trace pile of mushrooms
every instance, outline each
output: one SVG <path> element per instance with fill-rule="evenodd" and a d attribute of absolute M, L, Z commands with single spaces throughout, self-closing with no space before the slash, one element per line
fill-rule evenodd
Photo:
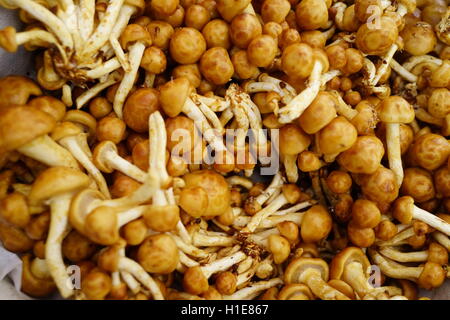
<path fill-rule="evenodd" d="M 350 0 L 154 0 L 150 1 L 108 0 L 58 1 L 0 0 L 0 6 L 17 12 L 25 26 L 23 32 L 9 26 L 0 31 L 0 47 L 13 54 L 21 46 L 35 53 L 36 79 L 11 74 L 0 79 L 0 242 L 4 248 L 22 257 L 22 292 L 39 299 L 57 294 L 67 299 L 176 300 L 180 299 L 367 300 L 393 300 L 420 299 L 419 290 L 434 290 L 449 278 L 450 231 L 450 10 L 445 0 Z M 73 286 L 70 270 L 78 270 L 80 286 Z"/>

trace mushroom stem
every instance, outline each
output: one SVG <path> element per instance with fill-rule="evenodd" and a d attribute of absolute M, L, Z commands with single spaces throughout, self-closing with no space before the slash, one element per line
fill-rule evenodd
<path fill-rule="evenodd" d="M 113 151 L 108 150 L 105 156 L 105 160 L 109 166 L 116 170 L 121 172 L 138 181 L 142 183 L 146 180 L 147 173 L 128 161 L 123 158 Z"/>
<path fill-rule="evenodd" d="M 184 253 L 197 258 L 203 259 L 208 257 L 209 255 L 208 253 L 188 243 L 186 243 L 179 237 L 173 234 L 169 233 L 168 233 L 173 239 L 177 245 L 180 250 L 184 252 Z"/>
<path fill-rule="evenodd" d="M 374 250 L 369 250 L 370 253 L 373 260 L 385 275 L 392 278 L 399 279 L 415 280 L 420 277 L 424 267 L 406 267 L 396 263 L 384 257 Z"/>
<path fill-rule="evenodd" d="M 125 0 L 111 0 L 108 4 L 106 11 L 104 16 L 99 23 L 95 31 L 90 37 L 88 41 L 85 44 L 84 49 L 77 53 L 78 59 L 76 60 L 83 61 L 88 61 L 94 57 L 102 46 L 106 43 L 113 27 L 116 22 L 122 6 Z"/>
<path fill-rule="evenodd" d="M 151 168 L 155 170 L 158 174 L 162 185 L 166 185 L 170 182 L 170 178 L 167 172 L 165 163 L 167 139 L 167 132 L 166 132 L 164 119 L 158 111 L 156 111 L 149 116 L 149 141 L 152 151 L 149 155 L 149 164 Z"/>
<path fill-rule="evenodd" d="M 377 242 L 376 244 L 379 246 L 393 246 L 401 244 L 404 240 L 415 235 L 415 233 L 412 227 L 410 227 L 398 233 L 392 238 L 390 240 Z"/>
<path fill-rule="evenodd" d="M 259 211 L 253 216 L 248 224 L 242 231 L 243 232 L 254 232 L 259 226 L 261 222 L 267 218 L 272 214 L 283 206 L 287 204 L 288 202 L 284 195 L 282 194 L 281 194 L 275 198 L 273 202 L 272 202 L 267 206 Z"/>
<path fill-rule="evenodd" d="M 372 86 L 376 86 L 380 80 L 381 78 L 386 72 L 387 71 L 391 61 L 398 48 L 398 44 L 393 44 L 385 55 L 382 59 L 382 61 L 381 65 L 377 70 L 375 76 L 372 81 L 369 81 L 369 85 Z"/>
<path fill-rule="evenodd" d="M 115 57 L 105 62 L 100 66 L 96 68 L 86 71 L 86 76 L 88 79 L 92 79 L 92 80 L 100 78 L 120 68 L 121 66 L 120 62 L 117 57 Z"/>
<path fill-rule="evenodd" d="M 68 150 L 74 157 L 86 170 L 94 179 L 100 191 L 107 199 L 111 198 L 108 187 L 105 180 L 103 176 L 96 166 L 92 162 L 89 155 L 84 152 L 84 150 L 89 150 L 89 146 L 87 145 L 86 134 L 82 133 L 75 136 L 69 136 L 59 140 L 59 143 Z M 80 146 L 84 144 L 84 147 Z"/>
<path fill-rule="evenodd" d="M 428 113 L 425 109 L 418 107 L 420 108 L 415 109 L 415 114 L 417 119 L 424 122 L 435 125 L 439 127 L 443 127 L 444 123 L 444 119 L 442 118 L 437 118 Z"/>
<path fill-rule="evenodd" d="M 413 56 L 408 59 L 402 66 L 408 71 L 410 71 L 416 66 L 424 62 L 431 63 L 438 65 L 438 66 L 442 64 L 443 62 L 442 60 L 432 56 L 428 55 L 424 55 L 420 56 Z"/>
<path fill-rule="evenodd" d="M 136 13 L 136 7 L 125 4 L 120 10 L 120 12 L 116 22 L 113 28 L 109 37 L 109 43 L 113 49 L 123 69 L 126 73 L 131 71 L 131 67 L 129 62 L 118 40 L 120 36 L 125 29 L 132 15 Z"/>
<path fill-rule="evenodd" d="M 230 107 L 230 103 L 222 98 L 217 96 L 211 97 L 207 97 L 193 93 L 192 92 L 191 97 L 194 102 L 199 102 L 203 103 L 209 107 L 212 111 L 216 112 L 220 112 L 224 111 Z"/>
<path fill-rule="evenodd" d="M 193 245 L 198 246 L 221 246 L 226 247 L 234 245 L 236 243 L 236 239 L 234 237 L 226 236 L 222 236 L 214 235 L 216 236 L 211 236 L 197 232 L 193 235 L 192 239 Z"/>
<path fill-rule="evenodd" d="M 357 293 L 360 298 L 364 298 L 367 294 L 371 292 L 373 289 L 369 284 L 364 272 L 362 264 L 356 261 L 354 261 L 346 265 L 344 269 L 343 278 Z"/>
<path fill-rule="evenodd" d="M 70 206 L 72 194 L 65 194 L 50 199 L 51 217 L 50 225 L 45 247 L 45 257 L 48 268 L 63 298 L 68 298 L 74 294 L 74 289 L 70 286 L 71 282 L 65 266 L 62 254 L 62 242 L 64 238 L 70 230 L 70 227 L 68 221 L 68 214 Z"/>
<path fill-rule="evenodd" d="M 381 247 L 379 250 L 380 253 L 386 257 L 393 260 L 400 262 L 422 262 L 427 261 L 429 253 L 428 250 L 419 251 L 413 252 L 403 252 L 393 249 L 395 248 L 389 247 Z"/>
<path fill-rule="evenodd" d="M 106 88 L 107 88 L 113 85 L 119 81 L 121 76 L 119 73 L 114 72 L 108 76 L 107 80 L 103 82 L 100 82 L 81 94 L 76 100 L 76 103 L 77 109 L 81 109 L 88 101 L 95 97 L 102 91 Z"/>
<path fill-rule="evenodd" d="M 132 88 L 137 75 L 138 71 L 145 49 L 146 45 L 140 42 L 137 42 L 130 46 L 129 50 L 130 72 L 126 72 L 120 84 L 114 99 L 113 108 L 118 117 L 122 120 L 123 114 L 123 105 L 128 95 Z"/>
<path fill-rule="evenodd" d="M 432 233 L 432 236 L 434 240 L 444 247 L 450 252 L 450 238 L 445 235 L 437 231 L 436 231 Z"/>
<path fill-rule="evenodd" d="M 394 173 L 396 177 L 397 185 L 401 186 L 403 179 L 404 174 L 402 164 L 400 144 L 400 123 L 386 123 L 386 139 L 388 155 L 389 165 L 390 168 Z"/>
<path fill-rule="evenodd" d="M 208 279 L 212 274 L 229 269 L 230 267 L 243 260 L 247 257 L 242 251 L 238 251 L 238 252 L 212 262 L 212 263 L 202 266 L 201 269 L 203 273 L 204 276 Z"/>
<path fill-rule="evenodd" d="M 6 2 L 9 4 L 15 5 L 19 7 L 25 11 L 31 14 L 34 18 L 38 20 L 48 27 L 52 32 L 60 41 L 64 49 L 72 50 L 74 46 L 72 37 L 64 23 L 48 9 L 34 1 L 24 0 L 7 0 Z"/>
<path fill-rule="evenodd" d="M 280 190 L 284 182 L 281 172 L 278 171 L 267 188 L 259 195 L 257 196 L 255 200 L 258 204 L 262 206 L 277 190 Z"/>
<path fill-rule="evenodd" d="M 122 271 L 128 272 L 144 285 L 150 291 L 153 296 L 154 300 L 164 300 L 164 296 L 162 294 L 158 285 L 148 273 L 135 261 L 125 257 L 119 257 L 118 268 Z"/>
<path fill-rule="evenodd" d="M 283 154 L 282 157 L 285 170 L 287 178 L 290 183 L 296 183 L 298 179 L 298 174 L 297 159 L 297 155 L 293 155 Z"/>
<path fill-rule="evenodd" d="M 320 272 L 318 269 L 311 267 L 304 271 L 300 276 L 300 283 L 306 284 L 316 296 L 323 300 L 349 300 L 349 298 L 337 290 L 330 286 L 323 280 Z"/>
<path fill-rule="evenodd" d="M 427 224 L 435 229 L 440 231 L 448 236 L 450 236 L 450 224 L 445 221 L 437 216 L 433 214 L 414 205 L 413 208 L 413 212 L 412 219 L 420 220 L 421 221 Z"/>
<path fill-rule="evenodd" d="M 417 82 L 418 78 L 418 77 L 410 72 L 401 65 L 394 59 L 393 58 L 390 62 L 390 65 L 392 69 L 396 72 L 404 79 L 410 82 Z"/>
<path fill-rule="evenodd" d="M 312 102 L 315 98 L 320 89 L 321 83 L 321 74 L 323 69 L 323 65 L 320 61 L 316 60 L 309 78 L 307 88 L 290 101 L 287 105 L 280 109 L 279 110 L 279 119 L 278 119 L 280 123 L 288 123 L 297 118 L 303 113 Z"/>
<path fill-rule="evenodd" d="M 227 295 L 223 296 L 223 300 L 249 300 L 253 299 L 259 295 L 263 291 L 269 289 L 278 285 L 282 284 L 284 282 L 279 278 L 275 278 L 267 281 L 262 281 L 254 283 L 242 289 L 237 291 L 231 295 Z"/>
<path fill-rule="evenodd" d="M 214 111 L 213 111 L 206 105 L 202 102 L 201 101 L 197 101 L 197 106 L 198 106 L 200 110 L 211 124 L 214 129 L 217 130 L 217 133 L 223 135 L 225 132 L 225 130 L 219 119 L 215 113 Z"/>
<path fill-rule="evenodd" d="M 340 115 L 345 117 L 349 121 L 355 117 L 358 113 L 359 112 L 353 109 L 343 100 L 341 96 L 337 91 L 333 90 L 329 92 L 335 97 L 335 98 L 337 102 L 335 106 L 336 108 L 336 112 Z"/>
<path fill-rule="evenodd" d="M 82 40 L 83 41 L 87 41 L 91 35 L 93 31 L 94 27 L 95 11 L 95 0 L 80 0 L 79 4 L 79 8 L 83 8 L 78 13 L 78 22 L 79 34 Z"/>
<path fill-rule="evenodd" d="M 68 151 L 59 145 L 52 139 L 47 135 L 43 135 L 24 145 L 16 149 L 21 153 L 33 159 L 43 163 L 51 167 L 56 166 L 63 166 L 78 169 L 79 167 L 78 163 Z"/>
<path fill-rule="evenodd" d="M 120 274 L 122 278 L 126 284 L 133 294 L 137 294 L 141 290 L 141 286 L 139 282 L 128 272 L 124 271 L 120 271 Z"/>

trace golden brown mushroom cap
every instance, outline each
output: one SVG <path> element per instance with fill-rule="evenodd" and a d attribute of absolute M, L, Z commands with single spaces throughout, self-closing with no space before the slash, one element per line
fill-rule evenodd
<path fill-rule="evenodd" d="M 158 234 L 147 237 L 140 246 L 137 254 L 137 258 L 139 262 L 146 271 L 152 273 L 169 274 L 175 270 L 179 260 L 178 248 L 171 236 L 164 234 Z"/>
<path fill-rule="evenodd" d="M 329 274 L 329 269 L 328 265 L 324 260 L 317 258 L 309 258 L 301 257 L 292 260 L 287 267 L 284 274 L 284 280 L 286 284 L 296 283 L 300 283 L 300 277 L 304 271 L 310 268 L 314 268 L 320 271 L 323 280 L 328 282 Z"/>
<path fill-rule="evenodd" d="M 370 263 L 367 257 L 361 249 L 357 247 L 347 247 L 336 255 L 332 260 L 330 267 L 330 279 L 341 279 L 346 266 L 347 265 L 352 262 L 360 262 L 364 271 L 370 267 Z"/>
<path fill-rule="evenodd" d="M 438 287 L 442 285 L 446 278 L 446 272 L 443 267 L 439 264 L 432 262 L 428 262 L 423 266 L 423 270 L 417 281 L 420 287 L 429 290 Z"/>
<path fill-rule="evenodd" d="M 411 221 L 413 216 L 414 206 L 414 199 L 410 196 L 404 196 L 399 198 L 394 202 L 394 204 L 392 210 L 392 216 L 399 221 L 404 224 L 409 224 Z"/>
<path fill-rule="evenodd" d="M 195 187 L 200 187 L 204 189 L 208 196 L 208 206 L 204 215 L 213 216 L 221 215 L 229 209 L 230 205 L 231 192 L 227 182 L 223 176 L 211 170 L 201 170 L 186 174 L 183 178 L 186 184 L 186 188 Z"/>
<path fill-rule="evenodd" d="M 321 205 L 315 205 L 305 212 L 302 222 L 301 229 L 301 236 L 304 242 L 309 243 L 313 242 L 317 242 L 327 237 L 332 227 L 332 219 L 326 208 Z"/>
<path fill-rule="evenodd" d="M 42 91 L 36 83 L 27 77 L 15 75 L 12 75 L 0 78 L 0 105 L 23 105 L 27 103 L 30 96 L 38 96 L 42 95 Z"/>
<path fill-rule="evenodd" d="M 357 132 L 355 127 L 345 118 L 341 116 L 335 118 L 318 133 L 318 142 L 321 151 L 325 154 L 333 154 L 341 152 L 346 150 L 350 148 L 355 142 L 357 138 Z"/>
<path fill-rule="evenodd" d="M 282 288 L 278 294 L 278 300 L 313 300 L 314 296 L 308 286 L 307 286 L 303 284 L 292 283 L 286 285 Z"/>
<path fill-rule="evenodd" d="M 382 141 L 375 136 L 359 136 L 351 147 L 340 154 L 337 159 L 338 163 L 347 170 L 353 173 L 361 173 L 370 174 L 376 171 L 380 164 L 385 152 Z"/>
<path fill-rule="evenodd" d="M 42 172 L 36 179 L 29 195 L 29 200 L 31 204 L 39 204 L 48 199 L 62 194 L 80 189 L 89 185 L 90 181 L 89 177 L 85 174 L 78 170 L 66 167 L 51 167 Z"/>
<path fill-rule="evenodd" d="M 190 83 L 187 77 L 180 77 L 166 83 L 159 88 L 160 92 L 159 101 L 160 99 L 160 104 L 165 113 L 170 117 L 176 117 L 180 113 L 185 102 L 188 97 L 190 90 Z"/>
<path fill-rule="evenodd" d="M 403 98 L 399 96 L 390 96 L 382 101 L 378 109 L 380 120 L 384 122 L 391 123 L 409 123 L 413 121 L 415 117 L 415 113 L 413 107 Z"/>
<path fill-rule="evenodd" d="M 33 274 L 30 268 L 31 262 L 30 260 L 32 256 L 28 254 L 21 257 L 22 262 L 22 278 L 21 291 L 33 297 L 41 298 L 42 297 L 46 297 L 53 293 L 56 289 L 56 286 L 53 280 L 43 279 L 38 278 L 37 276 Z"/>
<path fill-rule="evenodd" d="M 309 135 L 305 134 L 300 127 L 293 124 L 287 124 L 280 129 L 279 133 L 279 137 L 280 153 L 290 155 L 295 155 L 300 153 L 306 149 L 310 145 L 311 141 Z"/>
<path fill-rule="evenodd" d="M 3 108 L 0 112 L 0 154 L 16 149 L 40 136 L 47 134 L 55 127 L 55 119 L 44 112 L 27 106 L 15 106 L 13 107 Z"/>

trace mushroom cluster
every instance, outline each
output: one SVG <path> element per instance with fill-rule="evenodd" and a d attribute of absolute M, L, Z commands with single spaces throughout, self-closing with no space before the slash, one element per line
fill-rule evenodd
<path fill-rule="evenodd" d="M 17 10 L 26 30 L 20 32 L 9 26 L 0 31 L 0 47 L 14 53 L 20 45 L 35 53 L 36 80 L 14 74 L 0 78 L 0 242 L 7 250 L 19 254 L 23 263 L 22 292 L 34 297 L 46 297 L 56 293 L 71 299 L 172 299 L 383 300 L 418 299 L 419 289 L 433 290 L 449 279 L 450 235 L 450 10 L 445 0 L 252 0 L 63 0 L 0 0 L 2 8 Z M 73 284 L 71 270 L 78 270 L 79 286 Z"/>

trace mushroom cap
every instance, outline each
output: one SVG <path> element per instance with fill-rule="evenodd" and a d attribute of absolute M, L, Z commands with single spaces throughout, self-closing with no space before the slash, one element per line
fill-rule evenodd
<path fill-rule="evenodd" d="M 125 49 L 131 44 L 138 41 L 143 43 L 147 46 L 150 46 L 152 43 L 151 37 L 149 32 L 143 27 L 137 24 L 129 24 L 126 28 L 121 35 L 119 40 L 122 47 L 123 48 Z"/>
<path fill-rule="evenodd" d="M 225 178 L 221 175 L 211 170 L 199 170 L 188 174 L 183 177 L 187 188 L 192 187 L 200 187 L 204 189 L 208 196 L 208 206 L 204 215 L 213 216 L 221 215 L 229 209 L 231 196 L 230 188 Z"/>
<path fill-rule="evenodd" d="M 18 47 L 16 40 L 16 30 L 15 28 L 11 26 L 7 26 L 7 27 L 1 30 L 0 31 L 0 46 L 8 52 L 16 52 Z"/>
<path fill-rule="evenodd" d="M 392 216 L 399 221 L 404 224 L 409 224 L 411 221 L 413 217 L 414 205 L 414 199 L 410 196 L 402 196 L 404 197 L 399 197 L 394 203 L 392 210 Z"/>
<path fill-rule="evenodd" d="M 118 215 L 117 211 L 113 207 L 101 206 L 96 208 L 89 213 L 86 217 L 84 225 L 84 234 L 92 241 L 99 244 L 104 245 L 111 245 L 115 243 L 119 240 Z"/>
<path fill-rule="evenodd" d="M 411 123 L 415 118 L 415 113 L 412 105 L 408 103 L 405 99 L 399 96 L 390 96 L 382 101 L 378 109 L 379 115 L 380 120 L 384 122 L 391 123 Z"/>
<path fill-rule="evenodd" d="M 203 273 L 201 267 L 197 266 L 186 269 L 183 278 L 183 282 L 182 282 L 184 290 L 189 293 L 194 295 L 198 295 L 207 291 L 209 287 L 208 280 Z"/>
<path fill-rule="evenodd" d="M 434 288 L 438 287 L 442 285 L 446 278 L 446 272 L 443 267 L 439 264 L 432 262 L 428 262 L 423 266 L 423 270 L 422 272 L 417 280 L 419 286 L 427 290 L 430 290 Z"/>
<path fill-rule="evenodd" d="M 26 255 L 22 256 L 22 276 L 21 291 L 33 297 L 46 297 L 53 293 L 56 289 L 56 286 L 53 280 L 41 279 L 32 273 L 31 268 L 31 254 Z"/>
<path fill-rule="evenodd" d="M 168 274 L 174 271 L 179 261 L 178 247 L 172 237 L 166 234 L 158 234 L 156 235 L 152 235 L 146 238 L 139 248 L 137 255 L 137 259 L 144 269 L 148 272 L 162 274 Z"/>
<path fill-rule="evenodd" d="M 118 153 L 118 151 L 117 147 L 113 142 L 109 141 L 103 141 L 96 145 L 93 151 L 93 161 L 96 167 L 100 170 L 107 173 L 110 173 L 114 170 L 108 164 L 105 160 L 107 153 L 110 152 Z"/>
<path fill-rule="evenodd" d="M 336 255 L 332 260 L 330 267 L 330 279 L 341 279 L 346 266 L 347 265 L 352 262 L 357 262 L 361 263 L 363 270 L 366 271 L 370 267 L 370 263 L 367 257 L 361 249 L 356 247 L 347 247 Z"/>
<path fill-rule="evenodd" d="M 191 88 L 188 78 L 184 77 L 180 77 L 170 81 L 159 87 L 160 93 L 159 100 L 160 104 L 166 115 L 170 117 L 175 117 L 181 112 L 184 105 L 189 95 Z"/>
<path fill-rule="evenodd" d="M 49 96 L 40 96 L 35 98 L 34 98 L 28 102 L 27 106 L 33 107 L 47 113 L 51 116 L 57 121 L 61 121 L 64 117 L 66 113 L 66 107 L 62 101 L 56 98 Z"/>
<path fill-rule="evenodd" d="M 103 194 L 99 191 L 94 189 L 88 188 L 89 189 L 84 189 L 77 193 L 72 199 L 70 208 L 69 213 L 69 221 L 72 226 L 79 232 L 85 235 L 85 218 L 87 214 L 91 211 L 90 205 L 95 201 L 100 201 L 105 200 Z"/>
<path fill-rule="evenodd" d="M 78 135 L 76 134 L 82 133 L 82 131 L 78 126 L 71 122 L 66 121 L 64 122 L 58 123 L 56 127 L 54 129 L 51 134 L 51 138 L 56 141 L 58 141 L 66 137 L 71 136 Z"/>
<path fill-rule="evenodd" d="M 182 209 L 187 213 L 193 217 L 198 218 L 204 215 L 206 215 L 209 203 L 208 193 L 201 187 L 186 187 L 181 191 L 179 199 L 179 204 Z M 230 197 L 231 200 L 231 194 Z"/>
<path fill-rule="evenodd" d="M 301 236 L 304 242 L 309 243 L 313 242 L 317 242 L 327 237 L 331 230 L 332 226 L 332 219 L 326 208 L 321 205 L 315 205 L 305 212 L 302 220 L 301 229 Z"/>
<path fill-rule="evenodd" d="M 375 172 L 369 175 L 362 175 L 361 183 L 362 191 L 366 198 L 375 202 L 378 204 L 386 203 L 390 203 L 396 199 L 398 195 L 399 191 L 399 187 L 397 184 L 393 171 L 387 168 L 380 166 Z"/>
<path fill-rule="evenodd" d="M 317 258 L 310 258 L 301 257 L 294 259 L 290 262 L 285 271 L 284 276 L 284 280 L 286 284 L 297 283 L 301 283 L 300 280 L 302 273 L 308 269 L 311 268 L 317 269 L 320 273 L 323 280 L 328 282 L 329 275 L 329 271 L 328 264 L 324 260 Z"/>
<path fill-rule="evenodd" d="M 30 204 L 37 205 L 53 197 L 78 190 L 88 186 L 90 182 L 89 177 L 85 174 L 78 170 L 66 167 L 51 167 L 42 172 L 36 179 L 31 189 L 29 196 Z"/>
<path fill-rule="evenodd" d="M 143 215 L 144 220 L 146 225 L 151 229 L 158 232 L 166 232 L 171 231 L 175 229 L 178 222 L 180 221 L 179 208 L 177 205 L 170 205 L 160 206 L 150 205 Z"/>
<path fill-rule="evenodd" d="M 334 279 L 330 279 L 327 284 L 345 295 L 351 299 L 351 300 L 355 300 L 356 298 L 353 288 L 348 284 L 342 280 Z"/>
<path fill-rule="evenodd" d="M 318 143 L 321 151 L 325 154 L 332 154 L 339 153 L 348 149 L 354 144 L 357 139 L 357 131 L 355 127 L 345 118 L 339 115 L 326 125 L 323 129 L 319 131 L 318 136 Z"/>
<path fill-rule="evenodd" d="M 286 285 L 282 288 L 278 294 L 278 300 L 314 300 L 314 296 L 308 286 L 301 284 L 292 283 Z"/>
<path fill-rule="evenodd" d="M 16 149 L 30 142 L 38 137 L 46 134 L 53 130 L 56 121 L 50 116 L 44 112 L 27 106 L 11 106 L 11 107 L 0 109 L 0 154 Z"/>
<path fill-rule="evenodd" d="M 16 105 L 23 105 L 27 103 L 30 95 L 37 96 L 42 95 L 42 91 L 36 83 L 27 77 L 15 75 L 11 75 L 1 78 L 0 79 L 0 105 L 7 105 L 11 104 Z"/>
<path fill-rule="evenodd" d="M 303 131 L 299 126 L 292 124 L 287 124 L 280 129 L 279 133 L 279 137 L 280 153 L 288 155 L 296 155 L 307 149 L 311 142 L 310 136 L 303 132 Z"/>

